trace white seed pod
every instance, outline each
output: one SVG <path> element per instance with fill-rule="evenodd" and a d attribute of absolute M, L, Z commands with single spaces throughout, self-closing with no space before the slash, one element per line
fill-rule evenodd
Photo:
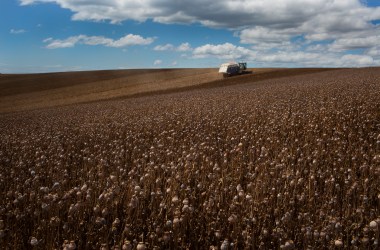
<path fill-rule="evenodd" d="M 236 222 L 237 220 L 237 216 L 234 214 L 232 214 L 228 219 L 229 223 L 231 223 L 231 224 Z"/>
<path fill-rule="evenodd" d="M 38 245 L 38 241 L 37 238 L 33 237 L 30 238 L 30 243 L 33 247 L 34 246 Z"/>
<path fill-rule="evenodd" d="M 175 204 L 177 204 L 179 201 L 179 199 L 177 195 L 176 195 L 172 198 L 172 202 Z"/>
<path fill-rule="evenodd" d="M 55 182 L 52 187 L 51 189 L 53 190 L 59 187 L 60 186 L 59 182 Z"/>
<path fill-rule="evenodd" d="M 291 250 L 295 248 L 295 245 L 293 241 L 291 240 L 289 240 L 285 242 L 285 246 L 284 244 L 286 250 Z"/>
<path fill-rule="evenodd" d="M 134 189 L 136 193 L 139 193 L 141 191 L 141 187 L 137 185 L 136 185 Z"/>
<path fill-rule="evenodd" d="M 339 231 L 340 229 L 341 231 L 342 226 L 340 222 L 337 222 L 335 225 L 335 229 Z"/>
<path fill-rule="evenodd" d="M 222 238 L 221 237 L 221 233 L 218 229 L 216 232 L 215 230 L 215 237 L 218 239 Z"/>
<path fill-rule="evenodd" d="M 136 248 L 138 250 L 145 250 L 146 248 L 145 244 L 143 242 L 139 242 Z"/>
<path fill-rule="evenodd" d="M 114 175 L 110 175 L 110 179 L 113 183 L 114 182 L 117 180 L 117 177 Z"/>
<path fill-rule="evenodd" d="M 229 243 L 228 239 L 226 239 L 222 242 L 221 247 L 220 249 L 223 250 L 228 250 L 229 248 Z"/>
<path fill-rule="evenodd" d="M 343 244 L 342 240 L 338 239 L 340 240 L 335 240 L 334 243 L 335 246 L 338 247 L 343 247 Z"/>
<path fill-rule="evenodd" d="M 93 209 L 94 213 L 96 214 L 100 213 L 101 209 L 99 206 L 100 205 L 96 205 Z"/>
<path fill-rule="evenodd" d="M 378 225 L 376 221 L 371 221 L 369 225 L 369 226 L 372 230 L 377 231 L 378 227 Z"/>
<path fill-rule="evenodd" d="M 185 204 L 182 209 L 182 212 L 188 212 L 189 210 L 189 206 L 186 204 Z"/>
<path fill-rule="evenodd" d="M 100 250 L 108 250 L 107 244 L 101 244 Z"/>
<path fill-rule="evenodd" d="M 72 240 L 72 242 L 71 240 L 67 247 L 68 250 L 75 250 L 76 249 L 76 245 L 75 241 Z"/>
<path fill-rule="evenodd" d="M 182 203 L 185 205 L 188 205 L 189 203 L 189 202 L 188 198 L 185 198 Z"/>
<path fill-rule="evenodd" d="M 123 246 L 122 245 L 122 250 L 132 250 L 132 246 L 130 242 L 131 241 L 125 240 Z"/>
<path fill-rule="evenodd" d="M 238 196 L 241 198 L 245 197 L 244 196 L 244 191 L 241 190 L 241 192 L 240 190 Z"/>
<path fill-rule="evenodd" d="M 116 227 L 120 225 L 120 220 L 121 219 L 117 218 L 113 221 L 112 226 L 115 227 Z"/>
<path fill-rule="evenodd" d="M 178 217 L 175 217 L 173 220 L 173 226 L 175 227 L 179 226 L 180 220 Z"/>

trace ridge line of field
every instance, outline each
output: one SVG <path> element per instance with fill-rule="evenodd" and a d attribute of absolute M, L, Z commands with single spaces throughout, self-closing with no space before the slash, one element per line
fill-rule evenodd
<path fill-rule="evenodd" d="M 9 104 L 3 103 L 0 113 L 4 114 L 9 113 L 43 109 L 74 105 L 84 103 L 90 103 L 124 99 L 129 98 L 137 98 L 147 96 L 181 92 L 205 88 L 216 88 L 240 84 L 245 84 L 286 77 L 290 77 L 308 74 L 312 74 L 334 70 L 343 70 L 340 68 L 295 68 L 282 69 L 264 69 L 264 71 L 257 69 L 251 74 L 245 74 L 224 79 L 211 80 L 207 80 L 207 75 L 211 74 L 215 75 L 211 79 L 217 75 L 217 71 L 211 72 L 202 71 L 195 75 L 190 75 L 188 71 L 185 75 L 180 75 L 180 71 L 173 71 L 173 75 L 177 75 L 177 82 L 170 81 L 173 77 L 170 73 L 161 77 L 157 83 L 148 79 L 149 74 L 144 81 L 134 83 L 131 79 L 125 76 L 113 80 L 113 85 L 108 86 L 107 80 L 103 80 L 76 85 L 58 88 L 53 87 L 53 89 L 27 93 L 22 93 L 13 97 L 17 98 L 12 101 L 12 96 L 7 97 Z M 181 82 L 182 80 L 194 77 L 193 83 L 190 86 L 188 82 Z M 92 85 L 95 88 L 87 92 L 82 89 L 87 85 L 90 90 Z M 128 85 L 123 86 L 124 79 L 128 82 L 129 81 Z M 132 76 L 132 72 L 123 72 Z M 202 75 L 205 75 L 206 79 L 202 79 Z M 69 93 L 73 91 L 74 95 Z"/>
<path fill-rule="evenodd" d="M 197 89 L 210 88 L 216 88 L 235 85 L 243 84 L 247 84 L 269 80 L 303 75 L 319 73 L 329 71 L 338 71 L 346 69 L 344 68 L 319 68 L 295 69 L 280 69 L 275 71 L 263 72 L 256 74 L 254 72 L 237 76 L 233 76 L 229 78 L 216 80 L 196 85 L 188 86 L 180 88 L 175 88 L 163 90 L 157 90 L 149 92 L 140 93 L 108 99 L 98 100 L 101 101 L 105 101 L 118 99 L 135 98 L 146 96 L 155 95 L 183 92 Z M 94 102 L 93 100 L 88 103 Z"/>

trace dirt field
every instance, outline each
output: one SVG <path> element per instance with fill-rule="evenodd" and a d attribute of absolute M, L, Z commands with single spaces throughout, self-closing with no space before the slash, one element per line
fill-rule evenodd
<path fill-rule="evenodd" d="M 142 75 L 135 71 L 116 71 L 111 81 L 108 72 L 98 72 L 100 81 L 90 73 L 72 73 L 65 75 L 41 75 L 40 81 L 34 76 L 1 76 L 1 106 L 3 112 L 14 110 L 18 112 L 0 114 L 0 249 L 57 249 L 223 249 L 379 249 L 380 213 L 380 68 L 326 70 L 316 69 L 297 69 L 275 70 L 219 80 L 213 69 L 198 70 L 194 77 L 194 70 L 149 71 Z"/>
<path fill-rule="evenodd" d="M 133 70 L 99 71 L 36 74 L 14 75 L 0 75 L 0 113 L 27 110 L 86 102 L 110 99 L 120 97 L 140 95 L 162 92 L 184 90 L 207 86 L 219 86 L 231 84 L 236 84 L 236 81 L 255 81 L 270 78 L 308 73 L 318 71 L 322 71 L 324 69 L 251 69 L 254 73 L 250 75 L 235 77 L 221 81 L 221 75 L 217 73 L 217 69 L 167 69 L 165 70 Z"/>

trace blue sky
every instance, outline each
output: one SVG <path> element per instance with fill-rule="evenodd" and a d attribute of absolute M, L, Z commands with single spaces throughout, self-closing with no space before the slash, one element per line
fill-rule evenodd
<path fill-rule="evenodd" d="M 221 63 L 231 61 L 247 61 L 250 67 L 359 67 L 380 65 L 380 0 L 365 1 L 353 0 L 220 0 L 194 0 L 190 1 L 156 0 L 80 0 L 0 0 L 0 73 L 49 72 L 60 71 L 135 68 L 218 67 Z"/>

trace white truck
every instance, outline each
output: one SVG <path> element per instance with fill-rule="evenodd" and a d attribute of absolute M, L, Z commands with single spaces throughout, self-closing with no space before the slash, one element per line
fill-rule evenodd
<path fill-rule="evenodd" d="M 225 63 L 221 65 L 219 69 L 219 73 L 223 74 L 223 77 L 227 77 L 244 73 L 247 68 L 247 64 L 246 62 L 242 62 L 236 63 L 237 62 L 233 62 L 231 63 Z"/>

